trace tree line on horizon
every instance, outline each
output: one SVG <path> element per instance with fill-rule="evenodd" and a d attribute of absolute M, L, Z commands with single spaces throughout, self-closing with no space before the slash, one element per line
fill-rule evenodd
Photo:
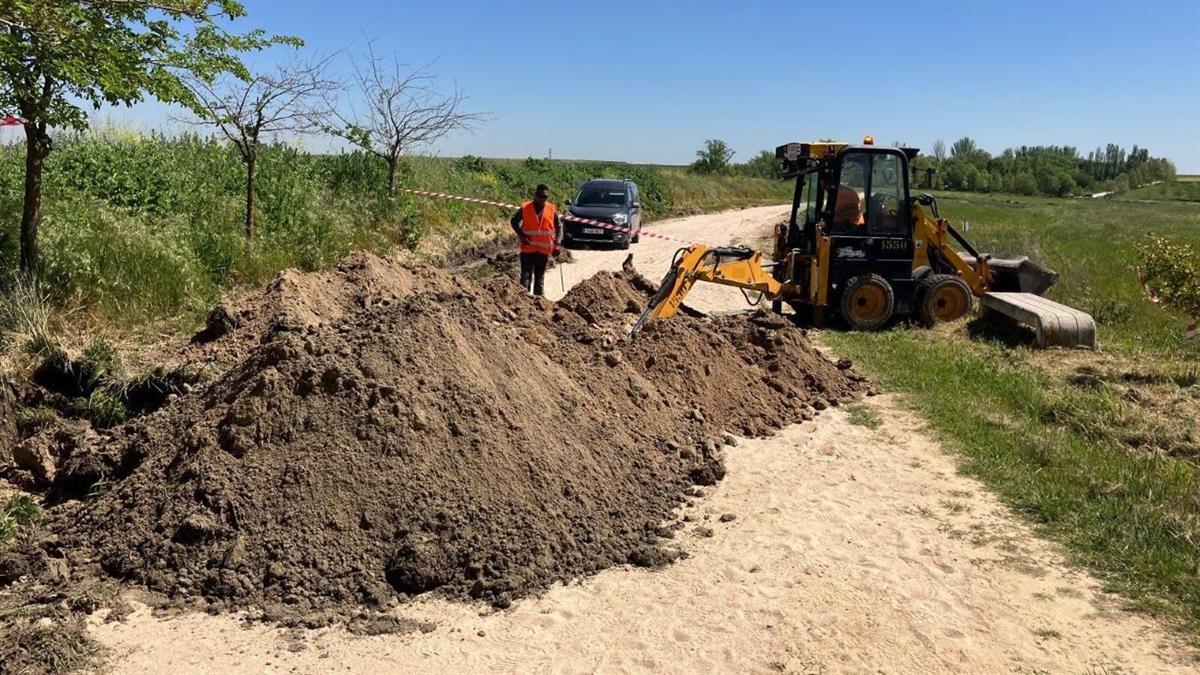
<path fill-rule="evenodd" d="M 1175 180 L 1177 170 L 1169 159 L 1151 157 L 1148 149 L 1135 146 L 1129 151 L 1112 142 L 1083 156 L 1074 146 L 1024 146 L 1009 148 L 994 157 L 969 137 L 962 137 L 947 148 L 943 140 L 935 141 L 929 154 L 920 154 L 910 164 L 910 186 L 914 192 L 923 189 L 1003 193 L 1060 197 L 1101 192 L 1119 192 L 1159 181 Z M 731 162 L 735 153 L 722 139 L 709 139 L 697 153 L 697 159 L 689 168 L 696 173 L 725 173 L 761 177 L 777 176 L 778 164 L 773 151 L 763 150 L 746 162 L 738 164 Z M 893 146 L 903 147 L 908 144 L 897 142 Z"/>

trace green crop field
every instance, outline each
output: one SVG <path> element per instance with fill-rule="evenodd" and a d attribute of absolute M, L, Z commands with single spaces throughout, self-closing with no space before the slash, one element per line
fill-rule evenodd
<path fill-rule="evenodd" d="M 960 457 L 963 471 L 981 478 L 1018 511 L 1029 517 L 1134 606 L 1175 618 L 1192 631 L 1200 631 L 1200 433 L 1200 345 L 1183 337 L 1189 319 L 1148 301 L 1137 278 L 1135 245 L 1159 234 L 1200 249 L 1200 204 L 1175 199 L 1177 185 L 1151 186 L 1168 202 L 1038 198 L 956 193 L 939 194 L 940 213 L 957 223 L 970 222 L 969 236 L 981 251 L 1027 254 L 1061 273 L 1062 279 L 1047 296 L 1093 313 L 1098 325 L 1099 351 L 1032 350 L 967 324 L 930 330 L 900 326 L 878 333 L 825 332 L 827 341 L 890 390 L 900 392 Z"/>

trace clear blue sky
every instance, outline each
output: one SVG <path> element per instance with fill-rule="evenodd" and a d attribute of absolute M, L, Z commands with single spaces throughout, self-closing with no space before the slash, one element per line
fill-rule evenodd
<path fill-rule="evenodd" d="M 441 155 L 544 156 L 551 147 L 555 158 L 595 158 L 641 162 L 688 163 L 705 138 L 724 138 L 737 152 L 736 161 L 788 141 L 830 137 L 851 141 L 872 133 L 879 142 L 905 141 L 928 150 L 932 141 L 969 135 L 991 153 L 1016 145 L 1066 144 L 1085 152 L 1107 142 L 1148 147 L 1153 155 L 1170 157 L 1182 173 L 1200 173 L 1200 1 L 1147 2 L 668 2 L 394 2 L 362 0 L 245 0 L 249 16 L 238 24 L 302 37 L 312 51 L 359 50 L 367 39 L 376 39 L 376 49 L 416 64 L 436 59 L 435 71 L 467 90 L 470 108 L 491 112 L 495 118 L 473 134 L 452 137 L 431 149 Z M 161 106 L 111 113 L 110 118 L 153 126 L 162 123 Z M 250 61 L 260 65 L 274 57 L 261 54 Z"/>

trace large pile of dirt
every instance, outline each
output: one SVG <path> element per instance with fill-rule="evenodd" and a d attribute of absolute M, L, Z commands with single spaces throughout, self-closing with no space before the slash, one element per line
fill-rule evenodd
<path fill-rule="evenodd" d="M 503 606 L 515 595 L 616 564 L 660 565 L 673 555 L 661 546 L 684 490 L 694 483 L 711 484 L 723 476 L 720 452 L 727 432 L 756 435 L 805 419 L 863 389 L 861 378 L 829 362 L 808 345 L 802 331 L 768 315 L 703 319 L 685 316 L 650 324 L 633 345 L 621 338 L 646 301 L 648 284 L 633 274 L 597 274 L 556 304 L 530 299 L 507 277 L 472 283 L 429 268 L 393 268 L 361 255 L 351 269 L 370 269 L 382 293 L 357 288 L 343 265 L 338 286 L 318 275 L 284 277 L 321 295 L 306 304 L 310 320 L 289 321 L 238 311 L 236 325 L 205 338 L 230 354 L 246 354 L 219 379 L 117 429 L 83 454 L 85 469 L 51 495 L 64 501 L 46 514 L 56 550 L 66 551 L 72 567 L 94 565 L 113 577 L 134 581 L 182 600 L 203 599 L 216 607 L 261 606 L 296 615 L 341 606 L 371 605 L 437 588 L 453 596 L 481 598 Z M 261 301 L 258 306 L 276 313 L 279 303 Z"/>

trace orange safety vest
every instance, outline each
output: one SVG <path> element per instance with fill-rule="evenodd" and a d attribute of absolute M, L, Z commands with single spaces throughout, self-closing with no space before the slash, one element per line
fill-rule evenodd
<path fill-rule="evenodd" d="M 522 206 L 522 216 L 521 229 L 523 234 L 529 239 L 529 243 L 521 243 L 520 248 L 521 253 L 541 253 L 551 256 L 556 242 L 556 233 L 554 225 L 555 215 L 555 206 L 548 202 L 544 204 L 541 216 L 537 214 L 532 201 L 527 201 Z"/>

